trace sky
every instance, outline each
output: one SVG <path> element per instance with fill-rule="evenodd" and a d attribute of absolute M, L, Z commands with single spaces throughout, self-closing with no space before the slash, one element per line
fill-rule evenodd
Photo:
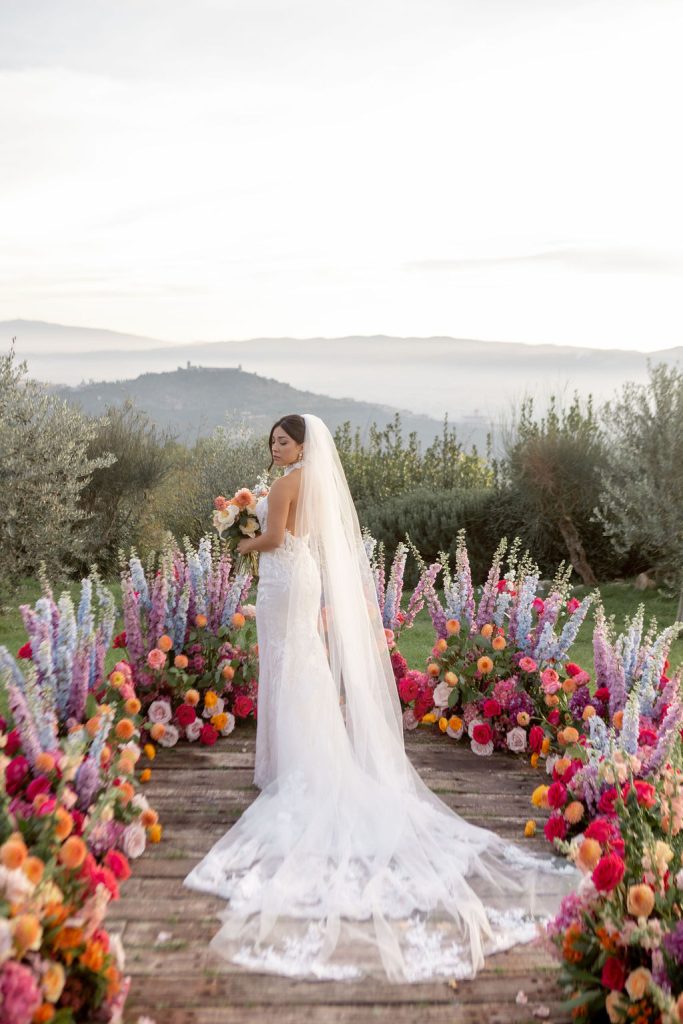
<path fill-rule="evenodd" d="M 678 0 L 192 0 L 3 0 L 0 10 L 0 320 L 19 318 L 105 328 L 174 341 L 361 335 L 433 336 L 655 350 L 683 344 L 683 202 L 683 145 L 679 110 L 683 86 L 683 4 Z"/>

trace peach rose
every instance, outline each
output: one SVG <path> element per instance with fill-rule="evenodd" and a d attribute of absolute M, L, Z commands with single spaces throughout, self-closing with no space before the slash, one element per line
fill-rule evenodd
<path fill-rule="evenodd" d="M 626 980 L 625 985 L 626 991 L 633 1002 L 642 999 L 649 987 L 652 980 L 651 972 L 646 968 L 641 966 L 631 971 Z"/>
<path fill-rule="evenodd" d="M 644 884 L 630 885 L 627 896 L 627 907 L 628 913 L 636 917 L 649 917 L 653 910 L 655 901 L 654 893 L 650 886 Z"/>

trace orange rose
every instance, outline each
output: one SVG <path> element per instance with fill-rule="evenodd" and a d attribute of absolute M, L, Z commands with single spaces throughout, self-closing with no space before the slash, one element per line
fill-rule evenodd
<path fill-rule="evenodd" d="M 234 678 L 235 672 L 234 668 L 230 665 L 225 665 L 222 670 L 222 675 L 225 679 L 230 681 Z"/>
<path fill-rule="evenodd" d="M 443 716 L 439 718 L 438 723 L 439 728 L 442 733 L 445 733 L 448 728 L 449 723 L 447 718 Z"/>
<path fill-rule="evenodd" d="M 165 733 L 166 729 L 164 723 L 157 722 L 152 725 L 150 729 L 150 735 L 153 740 L 158 741 Z"/>
<path fill-rule="evenodd" d="M 232 625 L 239 629 L 245 625 L 246 620 L 244 615 L 239 612 L 235 612 L 232 617 Z"/>
<path fill-rule="evenodd" d="M 186 703 L 192 706 L 196 706 L 200 700 L 200 696 L 199 692 L 195 689 L 189 689 L 186 693 L 184 698 Z"/>
<path fill-rule="evenodd" d="M 628 913 L 636 917 L 649 917 L 654 908 L 655 902 L 654 892 L 650 886 L 645 884 L 630 885 L 627 895 L 627 907 Z"/>
<path fill-rule="evenodd" d="M 143 784 L 149 782 L 152 776 L 152 772 L 150 768 L 144 768 L 140 773 L 140 780 Z"/>
<path fill-rule="evenodd" d="M 28 856 L 22 866 L 24 873 L 27 877 L 34 885 L 38 885 L 42 879 L 45 866 L 43 861 L 38 856 Z"/>
<path fill-rule="evenodd" d="M 146 756 L 149 760 L 153 760 L 156 755 L 156 748 L 151 744 L 148 743 L 144 745 L 143 750 Z"/>
<path fill-rule="evenodd" d="M 524 836 L 528 838 L 532 837 L 535 835 L 537 828 L 536 823 L 532 818 L 526 822 L 524 830 Z"/>
<path fill-rule="evenodd" d="M 158 815 L 156 811 L 151 808 L 145 808 L 140 815 L 140 821 L 143 826 L 148 827 L 157 823 L 158 819 Z"/>
<path fill-rule="evenodd" d="M 438 664 L 434 663 L 430 663 L 427 667 L 427 674 L 434 678 L 440 674 L 440 669 Z"/>
<path fill-rule="evenodd" d="M 593 870 L 597 864 L 602 854 L 602 849 L 599 843 L 595 840 L 591 838 L 584 838 L 578 849 L 576 857 L 576 862 L 583 871 L 588 872 Z"/>
<path fill-rule="evenodd" d="M 188 667 L 189 661 L 186 655 L 182 654 L 179 654 L 174 657 L 174 667 L 180 670 L 184 670 Z"/>
<path fill-rule="evenodd" d="M 59 861 L 66 867 L 72 869 L 76 869 L 82 865 L 87 855 L 87 848 L 81 837 L 74 835 L 70 835 L 66 840 L 61 847 L 58 854 Z"/>
<path fill-rule="evenodd" d="M 155 843 L 160 842 L 162 835 L 162 826 L 158 822 L 148 827 L 147 832 L 150 842 Z"/>

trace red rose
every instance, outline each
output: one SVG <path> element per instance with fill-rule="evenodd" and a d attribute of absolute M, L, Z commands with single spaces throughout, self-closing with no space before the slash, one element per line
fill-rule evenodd
<path fill-rule="evenodd" d="M 616 787 L 612 786 L 602 792 L 598 802 L 598 809 L 604 814 L 611 816 L 616 815 L 615 804 L 617 797 L 617 792 Z"/>
<path fill-rule="evenodd" d="M 593 695 L 595 699 L 602 701 L 608 701 L 610 697 L 610 692 L 608 688 L 603 686 L 596 689 Z"/>
<path fill-rule="evenodd" d="M 254 709 L 254 703 L 252 699 L 245 695 L 238 695 L 235 699 L 233 707 L 233 711 L 236 717 L 241 718 L 246 718 Z"/>
<path fill-rule="evenodd" d="M 492 731 L 490 726 L 487 722 L 482 724 L 478 724 L 473 727 L 472 734 L 474 741 L 482 745 L 485 745 L 492 740 Z"/>
<path fill-rule="evenodd" d="M 567 829 L 567 824 L 562 814 L 557 815 L 552 815 L 547 821 L 544 827 L 544 833 L 547 840 L 552 843 L 555 838 L 563 839 L 566 835 Z"/>
<path fill-rule="evenodd" d="M 29 764 L 26 758 L 22 755 L 18 755 L 9 762 L 5 769 L 5 782 L 7 794 L 11 796 L 15 795 L 20 789 L 24 782 L 29 772 Z"/>
<path fill-rule="evenodd" d="M 206 723 L 202 728 L 199 737 L 200 741 L 202 744 L 211 746 L 215 744 L 218 738 L 219 733 L 215 727 L 209 723 Z"/>
<path fill-rule="evenodd" d="M 557 726 L 560 721 L 560 712 L 558 708 L 553 708 L 548 714 L 547 718 L 549 723 L 553 726 Z"/>
<path fill-rule="evenodd" d="M 634 780 L 634 787 L 638 802 L 643 806 L 650 808 L 654 806 L 656 801 L 656 792 L 655 787 L 651 784 L 641 780 Z"/>
<path fill-rule="evenodd" d="M 27 801 L 32 802 L 36 796 L 42 793 L 45 793 L 50 790 L 51 786 L 49 778 L 46 776 L 41 775 L 33 778 L 26 788 L 25 797 Z"/>
<path fill-rule="evenodd" d="M 656 732 L 647 728 L 643 728 L 639 731 L 638 742 L 640 746 L 656 746 L 658 737 Z"/>
<path fill-rule="evenodd" d="M 554 809 L 559 809 L 563 807 L 566 802 L 567 796 L 567 790 L 564 784 L 561 781 L 557 781 L 552 783 L 547 792 L 547 798 L 549 806 Z"/>
<path fill-rule="evenodd" d="M 572 662 L 570 662 L 565 665 L 565 670 L 567 675 L 571 677 L 575 676 L 582 671 L 579 665 Z"/>
<path fill-rule="evenodd" d="M 483 704 L 483 713 L 485 717 L 490 718 L 495 717 L 501 714 L 502 710 L 500 703 L 496 700 L 492 698 L 486 699 Z"/>
<path fill-rule="evenodd" d="M 432 692 L 431 690 L 422 690 L 419 694 L 414 704 L 413 709 L 415 717 L 419 720 L 434 707 L 434 702 Z"/>
<path fill-rule="evenodd" d="M 178 723 L 181 727 L 186 727 L 194 721 L 197 717 L 195 709 L 193 706 L 183 703 L 176 709 L 175 716 Z"/>
<path fill-rule="evenodd" d="M 405 703 L 409 703 L 417 698 L 419 692 L 419 688 L 417 682 L 409 677 L 404 677 L 400 682 L 398 688 L 400 697 Z"/>
<path fill-rule="evenodd" d="M 614 991 L 621 991 L 624 987 L 626 976 L 626 969 L 623 962 L 615 957 L 609 957 L 602 968 L 601 979 L 603 986 Z"/>
<path fill-rule="evenodd" d="M 584 832 L 585 837 L 594 839 L 602 844 L 606 843 L 612 836 L 614 832 L 614 827 L 610 821 L 604 818 L 595 818 L 586 828 Z"/>
<path fill-rule="evenodd" d="M 593 871 L 592 876 L 593 883 L 599 892 L 610 892 L 620 883 L 624 875 L 625 869 L 625 865 L 622 858 L 613 853 L 608 853 L 601 857 Z"/>
<path fill-rule="evenodd" d="M 11 757 L 21 748 L 21 737 L 17 729 L 12 729 L 7 735 L 6 746 L 5 744 L 4 752 L 5 756 Z"/>
<path fill-rule="evenodd" d="M 17 652 L 17 658 L 22 659 L 32 659 L 32 651 L 30 642 L 26 642 L 21 646 Z"/>
<path fill-rule="evenodd" d="M 113 643 L 113 648 L 125 648 L 127 644 L 126 630 L 122 631 L 122 632 L 115 636 Z"/>
<path fill-rule="evenodd" d="M 121 851 L 114 849 L 110 849 L 107 853 L 104 859 L 105 866 L 109 868 L 117 879 L 121 880 L 125 880 L 129 878 L 131 874 L 130 866 L 127 858 Z"/>
<path fill-rule="evenodd" d="M 540 753 L 545 734 L 543 729 L 539 726 L 535 725 L 530 730 L 528 739 L 529 747 L 532 753 Z"/>

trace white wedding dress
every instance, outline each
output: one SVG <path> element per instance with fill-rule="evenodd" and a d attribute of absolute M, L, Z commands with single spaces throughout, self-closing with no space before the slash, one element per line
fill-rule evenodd
<path fill-rule="evenodd" d="M 303 470 L 294 534 L 288 532 L 280 549 L 261 553 L 256 616 L 260 661 L 255 779 L 262 793 L 183 881 L 186 886 L 230 900 L 211 949 L 243 967 L 303 978 L 340 979 L 375 975 L 406 983 L 437 977 L 471 977 L 482 967 L 485 955 L 534 938 L 539 920 L 555 912 L 562 896 L 576 885 L 579 873 L 558 858 L 534 856 L 489 831 L 467 823 L 426 787 L 405 754 L 400 707 L 372 578 L 355 511 L 330 433 L 318 417 L 306 415 Z M 260 499 L 256 512 L 263 529 L 267 522 L 267 498 Z"/>

